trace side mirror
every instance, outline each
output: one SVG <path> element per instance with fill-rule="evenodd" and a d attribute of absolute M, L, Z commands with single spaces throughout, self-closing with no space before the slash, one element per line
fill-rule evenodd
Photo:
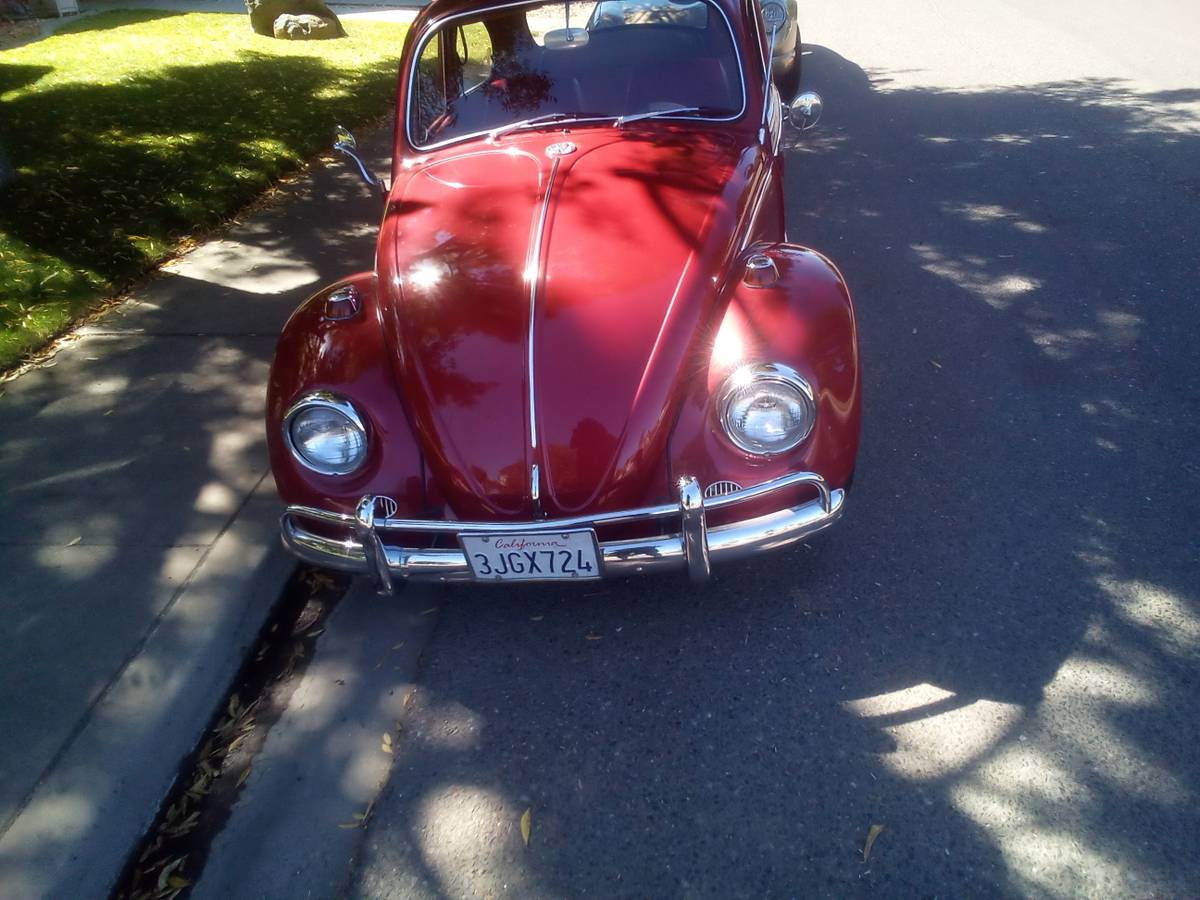
<path fill-rule="evenodd" d="M 788 113 L 789 122 L 800 131 L 805 131 L 815 127 L 821 117 L 823 108 L 823 101 L 818 93 L 810 91 L 805 91 L 796 96 L 789 106 Z"/>
<path fill-rule="evenodd" d="M 352 150 L 357 150 L 357 143 L 356 139 L 350 130 L 339 124 L 335 127 L 334 138 L 334 149 L 339 151 Z"/>
<path fill-rule="evenodd" d="M 357 142 L 353 134 L 344 126 L 339 125 L 335 126 L 333 149 L 351 159 L 357 166 L 361 176 L 364 181 L 383 196 L 387 195 L 387 190 L 382 180 L 371 174 L 365 163 L 358 154 Z"/>

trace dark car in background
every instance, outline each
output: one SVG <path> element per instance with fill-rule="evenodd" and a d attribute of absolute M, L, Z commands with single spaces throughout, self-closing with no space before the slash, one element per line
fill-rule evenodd
<path fill-rule="evenodd" d="M 788 101 L 796 95 L 799 89 L 801 69 L 801 39 L 798 23 L 797 0 L 762 0 L 761 5 L 769 36 L 774 29 L 772 64 L 774 80 L 784 100 Z"/>

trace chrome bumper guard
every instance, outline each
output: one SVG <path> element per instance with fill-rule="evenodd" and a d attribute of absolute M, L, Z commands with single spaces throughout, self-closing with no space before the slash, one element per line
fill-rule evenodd
<path fill-rule="evenodd" d="M 678 479 L 678 502 L 587 516 L 513 523 L 496 523 L 376 518 L 377 498 L 369 494 L 360 500 L 355 516 L 302 506 L 289 506 L 280 521 L 284 547 L 303 560 L 316 565 L 372 576 L 381 594 L 391 594 L 396 581 L 414 580 L 452 582 L 475 580 L 463 550 L 455 548 L 418 549 L 385 545 L 382 535 L 390 531 L 457 535 L 465 533 L 488 534 L 552 532 L 653 519 L 679 519 L 679 531 L 654 537 L 604 542 L 598 545 L 602 576 L 611 577 L 655 571 L 686 570 L 694 581 L 707 580 L 711 563 L 732 560 L 797 542 L 833 524 L 842 515 L 845 497 L 843 489 L 830 489 L 820 474 L 802 471 L 717 497 L 704 497 L 698 479 L 689 476 Z M 745 520 L 709 528 L 705 514 L 803 484 L 815 486 L 818 496 L 808 502 Z M 342 541 L 314 534 L 298 524 L 305 520 L 352 528 L 356 538 Z"/>

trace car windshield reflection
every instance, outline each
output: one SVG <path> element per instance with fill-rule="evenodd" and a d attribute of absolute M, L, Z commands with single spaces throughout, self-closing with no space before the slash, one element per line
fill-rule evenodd
<path fill-rule="evenodd" d="M 710 2 L 675 3 L 670 0 L 603 0 L 597 3 L 536 3 L 457 16 L 425 34 L 411 75 L 408 108 L 408 136 L 416 148 L 427 149 L 472 136 L 487 134 L 493 138 L 522 128 L 570 121 L 670 117 L 673 111 L 692 119 L 730 120 L 740 116 L 746 105 L 738 54 L 724 13 Z"/>

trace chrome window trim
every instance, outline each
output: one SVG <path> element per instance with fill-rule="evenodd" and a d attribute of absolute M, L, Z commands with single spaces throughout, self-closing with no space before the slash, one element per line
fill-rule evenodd
<path fill-rule="evenodd" d="M 282 428 L 284 440 L 293 458 L 305 468 L 318 474 L 329 476 L 343 476 L 352 474 L 360 469 L 367 459 L 367 453 L 352 467 L 347 469 L 315 465 L 303 456 L 295 445 L 291 433 L 291 424 L 296 415 L 306 409 L 315 407 L 332 409 L 346 417 L 351 423 L 363 435 L 364 445 L 369 451 L 368 440 L 368 433 L 361 416 L 350 401 L 332 392 L 321 390 L 304 394 L 290 406 L 283 417 Z"/>
<path fill-rule="evenodd" d="M 404 134 L 410 148 L 419 153 L 429 152 L 457 143 L 487 135 L 491 128 L 425 145 L 420 144 L 414 139 L 411 129 L 411 114 L 414 95 L 413 87 L 421 56 L 434 34 L 439 28 L 456 20 L 508 9 L 544 4 L 546 0 L 517 0 L 517 2 L 504 3 L 443 16 L 430 21 L 415 43 L 410 69 L 407 78 L 407 93 L 404 114 Z M 746 112 L 749 100 L 739 42 L 728 16 L 720 5 L 710 0 L 696 0 L 705 3 L 720 13 L 733 47 L 737 64 L 742 103 L 737 113 L 726 117 L 674 116 L 659 116 L 652 121 L 731 122 L 740 119 Z M 549 127 L 611 121 L 620 114 L 609 116 L 575 119 L 564 122 L 546 123 Z"/>
<path fill-rule="evenodd" d="M 763 176 L 761 185 L 749 206 L 749 214 L 745 220 L 745 230 L 738 252 L 742 253 L 750 245 L 762 206 L 771 184 L 771 178 Z"/>
<path fill-rule="evenodd" d="M 760 10 L 758 0 L 744 0 L 744 8 L 751 12 L 750 18 L 754 24 L 755 45 L 758 47 L 763 63 L 763 69 L 765 73 L 768 64 L 767 57 L 764 52 L 763 46 L 766 42 L 765 32 L 760 26 Z"/>
<path fill-rule="evenodd" d="M 768 85 L 768 102 L 767 119 L 768 127 L 772 140 L 772 151 L 774 155 L 779 155 L 783 132 L 782 101 L 778 90 L 772 80 Z"/>
<path fill-rule="evenodd" d="M 817 411 L 814 392 L 809 382 L 794 369 L 784 364 L 776 363 L 759 363 L 742 366 L 727 377 L 715 396 L 718 420 L 725 437 L 738 449 L 759 458 L 769 458 L 791 451 L 804 442 L 812 433 L 815 427 Z M 728 410 L 734 394 L 739 389 L 754 382 L 771 382 L 785 384 L 798 390 L 807 401 L 810 415 L 808 426 L 800 436 L 786 445 L 764 451 L 749 445 L 739 439 L 728 425 Z"/>

